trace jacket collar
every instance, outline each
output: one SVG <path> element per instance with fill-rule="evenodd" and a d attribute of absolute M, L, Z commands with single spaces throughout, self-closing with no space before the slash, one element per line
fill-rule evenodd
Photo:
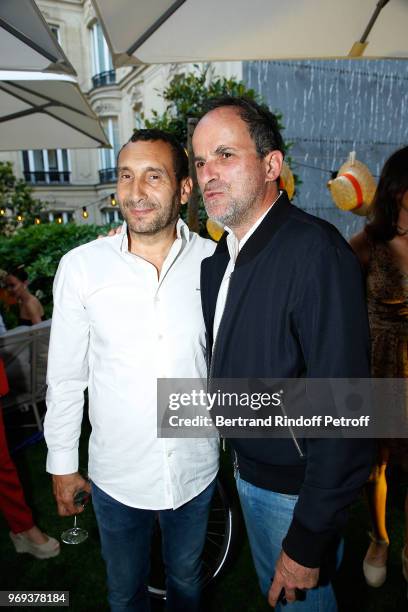
<path fill-rule="evenodd" d="M 206 323 L 210 348 L 212 345 L 212 330 L 214 315 L 218 293 L 229 259 L 229 253 L 226 240 L 227 233 L 224 232 L 213 255 L 203 261 L 201 273 L 202 296 L 203 312 Z M 237 257 L 235 269 L 251 261 L 270 241 L 272 237 L 287 220 L 294 208 L 291 204 L 285 191 L 283 192 L 265 217 L 260 225 L 244 245 Z M 239 289 L 243 291 L 246 288 L 242 285 Z"/>
<path fill-rule="evenodd" d="M 235 267 L 239 267 L 249 262 L 269 243 L 272 237 L 285 222 L 292 210 L 292 206 L 287 196 L 286 191 L 283 191 L 261 223 L 245 244 L 238 255 Z M 229 255 L 226 238 L 228 233 L 225 231 L 216 248 L 215 255 L 226 255 L 229 259 Z"/>

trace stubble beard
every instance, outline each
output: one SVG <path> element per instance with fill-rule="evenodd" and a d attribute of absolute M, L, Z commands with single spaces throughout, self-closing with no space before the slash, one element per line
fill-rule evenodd
<path fill-rule="evenodd" d="M 211 211 L 211 203 L 208 204 L 204 201 L 209 218 L 224 226 L 235 228 L 246 225 L 250 220 L 254 213 L 254 204 L 261 195 L 261 188 L 253 181 L 249 181 L 244 189 L 241 197 L 236 197 L 230 196 L 224 205 L 224 211 L 217 213 Z"/>
<path fill-rule="evenodd" d="M 121 212 L 127 224 L 128 230 L 133 234 L 154 235 L 165 229 L 176 222 L 179 215 L 180 206 L 179 199 L 179 195 L 175 193 L 170 208 L 162 207 L 154 202 L 150 201 L 145 201 L 142 206 L 138 206 L 129 200 L 124 200 L 120 205 Z M 141 210 L 153 208 L 157 213 L 152 218 L 135 220 L 129 210 L 133 208 Z"/>

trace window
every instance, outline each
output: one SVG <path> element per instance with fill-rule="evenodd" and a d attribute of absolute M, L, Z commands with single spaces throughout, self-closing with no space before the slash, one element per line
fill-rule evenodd
<path fill-rule="evenodd" d="M 47 217 L 44 221 L 45 223 L 49 222 L 50 223 L 58 223 L 65 224 L 69 223 L 74 222 L 74 215 L 73 211 L 59 211 L 56 210 L 48 212 Z"/>
<path fill-rule="evenodd" d="M 23 158 L 24 176 L 26 181 L 33 184 L 40 183 L 70 183 L 70 165 L 68 152 L 66 149 L 48 150 L 38 150 L 23 151 Z"/>
<path fill-rule="evenodd" d="M 100 24 L 97 22 L 91 27 L 92 46 L 92 67 L 93 75 L 92 79 L 94 88 L 110 84 L 114 84 L 116 81 L 116 75 L 113 67 L 111 55 L 102 31 Z"/>
<path fill-rule="evenodd" d="M 118 208 L 105 208 L 100 211 L 102 212 L 104 223 L 109 223 L 122 222 L 123 218 Z"/>
<path fill-rule="evenodd" d="M 51 31 L 55 37 L 58 43 L 61 44 L 60 33 L 60 31 L 59 26 L 51 24 L 48 24 L 49 27 Z"/>
<path fill-rule="evenodd" d="M 143 103 L 139 102 L 135 104 L 134 104 L 133 108 L 134 118 L 134 126 L 137 130 L 141 129 L 145 126 L 144 125 L 142 117 L 142 104 Z"/>
<path fill-rule="evenodd" d="M 109 142 L 112 146 L 112 149 L 99 149 L 100 163 L 100 169 L 99 174 L 101 183 L 116 181 L 116 159 L 120 147 L 119 140 L 119 132 L 118 121 L 116 117 L 106 117 L 101 119 L 101 123 Z"/>

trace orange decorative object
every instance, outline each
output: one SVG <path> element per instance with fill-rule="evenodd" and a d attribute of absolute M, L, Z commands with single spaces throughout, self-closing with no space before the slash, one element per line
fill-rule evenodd
<path fill-rule="evenodd" d="M 284 189 L 287 193 L 289 200 L 292 200 L 295 192 L 295 183 L 293 174 L 288 164 L 284 160 L 282 167 L 279 182 L 279 188 Z"/>
<path fill-rule="evenodd" d="M 0 301 L 1 301 L 8 306 L 16 304 L 17 302 L 16 298 L 10 295 L 10 293 L 4 288 L 0 288 Z"/>
<path fill-rule="evenodd" d="M 218 242 L 224 232 L 224 229 L 222 225 L 215 221 L 211 219 L 207 219 L 206 225 L 207 231 L 209 235 L 214 241 Z"/>
<path fill-rule="evenodd" d="M 340 167 L 337 177 L 329 181 L 327 185 L 336 206 L 342 210 L 349 211 L 362 216 L 367 215 L 370 209 L 376 189 L 376 184 L 375 180 L 367 166 L 355 159 L 355 152 L 351 152 L 348 161 Z"/>

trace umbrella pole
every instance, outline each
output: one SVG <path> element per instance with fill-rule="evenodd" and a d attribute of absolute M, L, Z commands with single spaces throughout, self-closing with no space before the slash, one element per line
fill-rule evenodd
<path fill-rule="evenodd" d="M 368 44 L 367 38 L 373 27 L 381 11 L 390 0 L 379 0 L 375 10 L 360 40 L 354 43 L 352 48 L 349 53 L 348 56 L 352 58 L 361 57 L 363 54 Z"/>

